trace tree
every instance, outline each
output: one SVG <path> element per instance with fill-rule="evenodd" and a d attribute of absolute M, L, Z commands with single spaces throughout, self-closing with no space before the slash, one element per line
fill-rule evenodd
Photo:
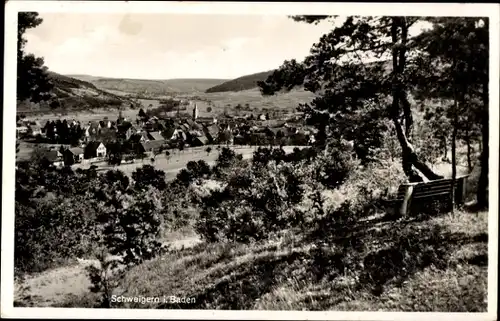
<path fill-rule="evenodd" d="M 259 167 L 264 166 L 265 166 L 271 161 L 272 157 L 272 153 L 271 149 L 259 147 L 258 149 L 254 151 L 252 161 L 253 164 Z"/>
<path fill-rule="evenodd" d="M 169 150 L 166 150 L 165 153 L 165 155 L 168 162 L 171 156 L 171 154 Z"/>
<path fill-rule="evenodd" d="M 209 113 L 212 112 L 212 107 L 208 106 L 207 109 L 208 114 Z"/>
<path fill-rule="evenodd" d="M 212 150 L 212 147 L 208 146 L 205 150 L 206 151 L 208 156 L 209 156 Z"/>
<path fill-rule="evenodd" d="M 118 141 L 114 141 L 108 144 L 107 145 L 107 150 L 108 164 L 113 165 L 120 165 L 123 158 L 123 154 L 124 146 Z"/>
<path fill-rule="evenodd" d="M 303 84 L 306 90 L 320 94 L 312 103 L 299 105 L 299 109 L 305 113 L 308 122 L 316 126 L 319 131 L 317 139 L 318 145 L 326 145 L 330 139 L 359 139 L 353 132 L 353 124 L 361 111 L 364 125 L 376 131 L 383 126 L 381 120 L 390 119 L 396 131 L 397 137 L 402 149 L 402 163 L 404 171 L 410 182 L 423 180 L 417 171 L 430 180 L 442 178 L 431 170 L 418 156 L 412 144 L 413 124 L 412 106 L 408 98 L 408 79 L 411 78 L 406 67 L 412 64 L 413 55 L 408 55 L 411 42 L 408 32 L 409 28 L 420 19 L 415 17 L 350 17 L 346 18 L 343 24 L 322 37 L 311 49 L 311 53 L 301 64 L 294 60 L 287 61 L 268 77 L 266 81 L 258 83 L 263 95 L 271 95 L 283 89 L 288 90 Z M 327 19 L 340 19 L 335 16 L 297 16 L 293 20 L 314 23 Z M 367 56 L 382 59 L 389 56 L 393 59 L 391 65 L 386 61 L 376 61 L 368 64 L 363 62 Z"/>
<path fill-rule="evenodd" d="M 488 169 L 489 117 L 488 113 L 489 105 L 488 87 L 489 71 L 489 45 L 488 18 L 471 17 L 469 18 L 429 18 L 428 20 L 433 23 L 433 28 L 421 34 L 418 41 L 423 44 L 428 55 L 421 58 L 419 67 L 420 77 L 415 77 L 419 82 L 419 89 L 424 91 L 425 95 L 450 99 L 454 102 L 448 116 L 453 124 L 453 136 L 458 136 L 458 129 L 462 130 L 467 143 L 469 168 L 471 167 L 470 150 L 470 140 L 473 136 L 474 128 L 469 124 L 480 123 L 483 149 L 480 160 L 481 170 L 477 193 L 477 205 L 481 208 L 487 208 Z M 434 86 L 429 86 L 429 74 L 438 81 L 432 82 Z M 452 172 L 456 173 L 455 167 Z"/>
<path fill-rule="evenodd" d="M 51 97 L 50 93 L 53 87 L 53 85 L 48 78 L 47 67 L 45 67 L 43 58 L 38 58 L 31 54 L 26 54 L 24 51 L 27 40 L 23 37 L 27 29 L 35 28 L 43 22 L 43 21 L 36 12 L 18 12 L 18 19 L 17 52 L 17 99 L 22 101 L 28 99 L 35 103 L 49 100 Z"/>
<path fill-rule="evenodd" d="M 140 159 L 142 160 L 140 161 L 144 161 L 144 159 L 145 159 L 147 155 L 142 151 L 138 151 L 136 156 Z"/>
<path fill-rule="evenodd" d="M 185 142 L 181 137 L 178 142 L 178 148 L 181 153 L 184 149 L 185 145 Z"/>
<path fill-rule="evenodd" d="M 91 291 L 95 293 L 101 293 L 101 307 L 110 308 L 112 304 L 111 296 L 126 272 L 126 269 L 118 269 L 119 262 L 129 268 L 136 266 L 146 260 L 151 259 L 163 253 L 166 248 L 157 240 L 162 230 L 160 213 L 165 209 L 156 190 L 149 188 L 145 190 L 141 190 L 135 197 L 127 193 L 118 193 L 110 189 L 110 197 L 106 200 L 104 209 L 101 206 L 97 220 L 102 223 L 94 237 L 94 242 L 101 251 L 98 256 L 100 266 L 92 265 L 86 268 L 92 283 Z M 119 260 L 107 258 L 107 254 L 118 256 Z"/>
<path fill-rule="evenodd" d="M 137 169 L 132 173 L 132 177 L 135 182 L 135 187 L 140 190 L 147 189 L 148 186 L 152 186 L 156 188 L 161 191 L 166 188 L 165 176 L 165 172 L 156 169 L 150 165 L 145 165 L 142 167 Z"/>
<path fill-rule="evenodd" d="M 138 114 L 139 117 L 142 118 L 147 118 L 147 116 L 143 109 L 141 108 Z"/>

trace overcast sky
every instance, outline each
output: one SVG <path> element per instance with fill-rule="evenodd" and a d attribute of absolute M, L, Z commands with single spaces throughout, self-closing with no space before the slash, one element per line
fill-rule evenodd
<path fill-rule="evenodd" d="M 248 74 L 277 68 L 285 59 L 303 59 L 320 36 L 332 29 L 332 25 L 328 23 L 313 25 L 295 22 L 285 16 L 269 15 L 212 15 L 136 14 L 130 15 L 116 14 L 62 13 L 41 13 L 44 22 L 39 26 L 26 32 L 27 51 L 43 57 L 50 70 L 63 74 L 84 74 L 96 76 L 151 79 L 192 78 L 234 78 Z"/>

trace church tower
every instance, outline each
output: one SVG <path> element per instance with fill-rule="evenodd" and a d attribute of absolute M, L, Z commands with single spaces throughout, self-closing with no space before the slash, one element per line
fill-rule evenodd
<path fill-rule="evenodd" d="M 194 105 L 193 113 L 192 117 L 193 115 L 193 121 L 195 121 L 198 117 L 198 110 L 196 102 Z"/>

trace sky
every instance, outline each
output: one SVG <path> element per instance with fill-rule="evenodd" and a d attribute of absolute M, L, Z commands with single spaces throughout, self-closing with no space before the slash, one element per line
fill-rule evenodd
<path fill-rule="evenodd" d="M 318 41 L 321 36 L 332 29 L 333 25 L 327 22 L 316 25 L 296 22 L 286 16 L 273 15 L 143 14 L 39 13 L 44 23 L 33 29 L 29 29 L 25 36 L 28 41 L 26 51 L 43 57 L 50 70 L 63 74 L 81 74 L 106 77 L 148 79 L 197 78 L 230 79 L 253 73 L 270 70 L 279 67 L 285 60 L 294 59 L 301 60 L 308 54 L 312 44 Z"/>

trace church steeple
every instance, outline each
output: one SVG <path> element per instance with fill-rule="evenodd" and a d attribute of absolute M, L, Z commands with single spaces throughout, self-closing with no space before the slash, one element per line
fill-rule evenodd
<path fill-rule="evenodd" d="M 198 110 L 196 102 L 194 105 L 193 113 L 192 117 L 194 122 L 198 117 Z"/>

